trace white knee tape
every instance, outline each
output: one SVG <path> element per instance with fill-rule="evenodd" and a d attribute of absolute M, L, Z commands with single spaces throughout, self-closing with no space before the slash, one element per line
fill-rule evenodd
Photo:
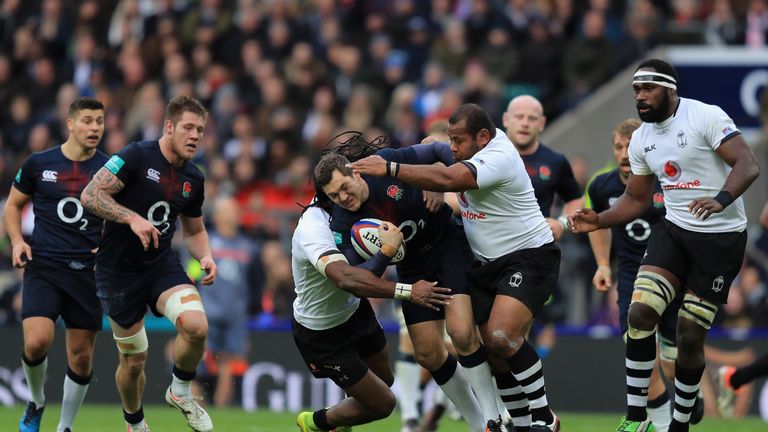
<path fill-rule="evenodd" d="M 694 322 L 705 329 L 709 330 L 718 310 L 718 305 L 689 293 L 686 293 L 684 297 L 683 304 L 679 311 L 678 316 Z"/>
<path fill-rule="evenodd" d="M 199 311 L 204 312 L 204 310 L 200 295 L 195 287 L 190 287 L 178 291 L 171 295 L 166 302 L 165 315 L 168 320 L 175 326 L 178 316 L 182 313 L 188 311 Z"/>
<path fill-rule="evenodd" d="M 678 353 L 678 349 L 674 342 L 670 341 L 665 338 L 660 336 L 659 338 L 659 352 L 660 358 L 667 361 L 674 362 L 677 358 Z"/>
<path fill-rule="evenodd" d="M 148 340 L 144 326 L 138 332 L 133 335 L 126 337 L 119 337 L 113 334 L 113 337 L 120 353 L 123 354 L 137 354 L 142 353 L 148 350 Z"/>

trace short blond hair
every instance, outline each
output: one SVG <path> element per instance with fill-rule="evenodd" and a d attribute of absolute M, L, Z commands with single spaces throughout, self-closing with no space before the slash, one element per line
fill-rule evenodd
<path fill-rule="evenodd" d="M 624 120 L 617 124 L 613 130 L 611 136 L 613 140 L 617 135 L 625 137 L 630 138 L 633 132 L 641 126 L 641 121 L 635 118 L 630 118 Z"/>

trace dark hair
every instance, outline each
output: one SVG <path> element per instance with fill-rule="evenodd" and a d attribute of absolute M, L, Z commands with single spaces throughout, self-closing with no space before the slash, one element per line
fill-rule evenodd
<path fill-rule="evenodd" d="M 374 154 L 379 150 L 390 147 L 389 138 L 383 135 L 375 138 L 370 141 L 366 140 L 362 132 L 356 131 L 345 131 L 335 136 L 328 141 L 321 152 L 321 157 L 332 152 L 345 156 L 350 162 L 355 162 L 361 159 Z"/>
<path fill-rule="evenodd" d="M 331 182 L 333 171 L 337 170 L 342 174 L 346 176 L 352 176 L 353 170 L 345 166 L 350 162 L 345 156 L 335 152 L 330 152 L 321 157 L 321 158 L 314 170 L 314 177 L 316 189 L 320 189 Z"/>
<path fill-rule="evenodd" d="M 478 105 L 469 103 L 471 104 L 463 104 L 453 112 L 448 120 L 449 124 L 455 124 L 463 120 L 466 120 L 465 130 L 474 138 L 480 130 L 484 129 L 488 130 L 491 138 L 494 138 L 496 133 L 496 127 L 489 115 Z"/>
<path fill-rule="evenodd" d="M 206 119 L 208 112 L 205 107 L 198 100 L 191 97 L 182 95 L 183 96 L 176 96 L 170 100 L 166 107 L 165 114 L 165 118 L 175 124 L 179 121 L 184 112 L 191 112 Z"/>
<path fill-rule="evenodd" d="M 73 118 L 82 110 L 104 110 L 104 107 L 101 101 L 94 99 L 81 97 L 74 100 L 70 105 L 68 109 L 67 118 Z"/>
<path fill-rule="evenodd" d="M 635 72 L 643 68 L 652 68 L 656 72 L 663 73 L 669 75 L 674 78 L 675 81 L 678 81 L 678 77 L 677 73 L 675 69 L 672 65 L 665 61 L 658 59 L 649 59 L 640 63 L 635 70 Z"/>

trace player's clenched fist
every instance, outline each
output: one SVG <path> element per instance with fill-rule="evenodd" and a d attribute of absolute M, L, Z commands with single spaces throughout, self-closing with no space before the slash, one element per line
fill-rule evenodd
<path fill-rule="evenodd" d="M 439 307 L 447 305 L 452 298 L 450 289 L 436 286 L 438 282 L 429 282 L 421 280 L 412 285 L 412 289 L 410 301 L 413 303 L 435 310 L 439 310 Z"/>
<path fill-rule="evenodd" d="M 136 214 L 134 214 L 130 219 L 129 225 L 131 229 L 139 238 L 145 251 L 147 251 L 151 244 L 156 250 L 159 246 L 159 240 L 160 232 L 152 223 Z"/>

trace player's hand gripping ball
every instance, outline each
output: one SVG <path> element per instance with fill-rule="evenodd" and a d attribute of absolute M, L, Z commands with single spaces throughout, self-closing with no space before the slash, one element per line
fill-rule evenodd
<path fill-rule="evenodd" d="M 367 261 L 381 249 L 382 241 L 379 234 L 379 227 L 383 221 L 373 218 L 366 218 L 360 220 L 353 225 L 350 233 L 352 245 L 358 254 Z M 405 246 L 402 242 L 391 262 L 393 264 L 402 261 L 405 255 Z"/>

